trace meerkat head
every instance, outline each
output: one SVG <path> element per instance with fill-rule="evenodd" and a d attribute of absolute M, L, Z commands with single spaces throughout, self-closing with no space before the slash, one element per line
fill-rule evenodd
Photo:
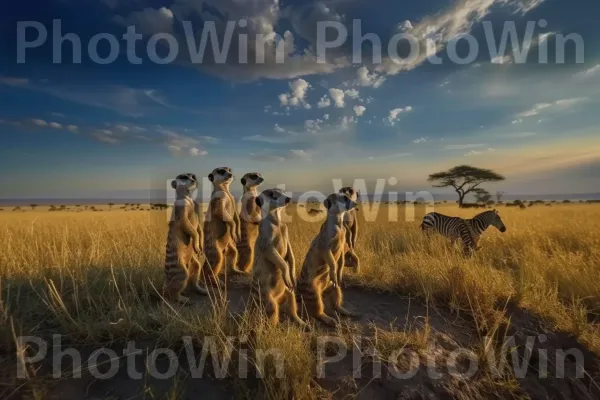
<path fill-rule="evenodd" d="M 291 198 L 284 194 L 282 190 L 276 188 L 274 189 L 268 189 L 263 191 L 255 200 L 257 206 L 266 211 L 269 211 L 282 208 L 287 206 L 291 202 Z"/>
<path fill-rule="evenodd" d="M 339 192 L 340 193 L 346 194 L 350 199 L 356 202 L 358 198 L 358 191 L 351 187 L 344 187 L 340 189 Z"/>
<path fill-rule="evenodd" d="M 328 196 L 324 201 L 324 205 L 328 212 L 332 214 L 340 214 L 353 209 L 356 207 L 356 202 L 349 197 L 343 193 L 335 193 Z"/>
<path fill-rule="evenodd" d="M 188 194 L 196 189 L 198 185 L 196 175 L 192 173 L 185 173 L 177 176 L 171 183 L 172 188 L 176 190 L 178 193 L 182 192 Z"/>
<path fill-rule="evenodd" d="M 252 189 L 257 187 L 262 183 L 264 182 L 264 178 L 262 177 L 260 173 L 255 172 L 251 172 L 246 174 L 242 177 L 241 182 L 245 189 Z"/>
<path fill-rule="evenodd" d="M 221 184 L 226 183 L 226 184 L 230 183 L 233 177 L 233 173 L 229 167 L 220 167 L 214 169 L 208 176 L 209 180 L 214 184 Z"/>

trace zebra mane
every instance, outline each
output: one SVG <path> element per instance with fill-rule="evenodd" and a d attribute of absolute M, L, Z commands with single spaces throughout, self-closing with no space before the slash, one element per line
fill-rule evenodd
<path fill-rule="evenodd" d="M 480 213 L 473 217 L 474 218 L 480 217 L 490 214 L 494 214 L 496 213 L 492 210 L 488 210 L 486 211 L 485 211 L 481 213 Z"/>

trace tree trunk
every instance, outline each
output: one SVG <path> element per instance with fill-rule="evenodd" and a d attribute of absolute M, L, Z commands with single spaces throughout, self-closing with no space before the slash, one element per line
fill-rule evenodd
<path fill-rule="evenodd" d="M 461 208 L 463 207 L 463 203 L 465 195 L 465 194 L 459 191 L 457 191 L 457 192 L 459 196 L 459 208 Z"/>

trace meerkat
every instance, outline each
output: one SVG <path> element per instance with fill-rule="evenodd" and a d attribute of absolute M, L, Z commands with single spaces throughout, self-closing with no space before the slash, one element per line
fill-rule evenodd
<path fill-rule="evenodd" d="M 186 304 L 190 299 L 181 294 L 187 287 L 200 294 L 206 295 L 207 291 L 198 285 L 201 266 L 200 258 L 203 239 L 203 232 L 199 221 L 200 211 L 200 204 L 191 198 L 191 194 L 197 187 L 198 183 L 195 174 L 185 173 L 177 176 L 171 183 L 172 188 L 176 190 L 176 199 L 172 213 L 166 246 L 164 294 L 166 298 Z"/>
<path fill-rule="evenodd" d="M 356 203 L 346 195 L 342 193 L 335 193 L 328 196 L 324 201 L 324 205 L 327 211 L 327 217 L 319 232 L 312 241 L 303 264 L 297 287 L 297 294 L 302 305 L 310 316 L 328 325 L 333 326 L 337 325 L 336 320 L 325 313 L 326 308 L 332 308 L 340 314 L 349 317 L 354 315 L 342 306 L 343 299 L 340 285 L 342 280 L 346 237 L 343 219 L 345 213 L 355 207 Z"/>
<path fill-rule="evenodd" d="M 344 215 L 344 226 L 346 230 L 346 251 L 344 257 L 344 262 L 346 267 L 354 268 L 356 273 L 360 271 L 360 261 L 356 253 L 356 244 L 358 232 L 358 212 L 357 207 L 348 211 Z M 351 187 L 344 187 L 339 190 L 339 192 L 347 195 L 350 199 L 356 203 L 358 199 L 358 191 Z"/>
<path fill-rule="evenodd" d="M 254 248 L 256 240 L 258 236 L 259 223 L 261 222 L 261 210 L 256 201 L 258 197 L 257 190 L 258 186 L 264 182 L 264 178 L 258 173 L 254 172 L 245 174 L 241 181 L 243 188 L 243 195 L 241 201 L 241 236 L 237 244 L 238 256 L 238 261 L 234 271 L 239 273 L 248 274 L 252 271 L 254 257 Z"/>
<path fill-rule="evenodd" d="M 256 242 L 252 289 L 254 297 L 263 305 L 272 324 L 277 325 L 279 321 L 280 307 L 295 321 L 302 326 L 308 325 L 297 315 L 297 304 L 294 292 L 296 275 L 295 270 L 295 260 L 288 234 L 288 227 L 281 219 L 281 210 L 291 202 L 291 198 L 287 196 L 279 189 L 269 189 L 262 192 L 255 200 L 256 205 L 262 210 L 263 217 L 258 228 L 258 236 Z"/>
<path fill-rule="evenodd" d="M 222 283 L 218 278 L 227 257 L 230 265 L 236 265 L 238 254 L 236 245 L 241 235 L 241 227 L 235 200 L 229 189 L 233 176 L 230 167 L 221 167 L 213 170 L 208 176 L 213 185 L 213 189 L 204 224 L 204 242 L 205 262 L 203 268 L 203 276 L 205 285 L 209 280 L 221 287 Z"/>

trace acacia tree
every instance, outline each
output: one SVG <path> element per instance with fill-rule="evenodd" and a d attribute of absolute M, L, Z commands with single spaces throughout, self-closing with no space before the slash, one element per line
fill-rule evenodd
<path fill-rule="evenodd" d="M 487 191 L 481 188 L 477 188 L 473 190 L 475 198 L 477 203 L 487 204 L 491 199 L 492 195 Z"/>
<path fill-rule="evenodd" d="M 496 198 L 498 203 L 500 203 L 502 198 L 504 194 L 504 192 L 502 191 L 497 191 L 496 194 Z"/>
<path fill-rule="evenodd" d="M 458 203 L 461 208 L 465 197 L 468 193 L 476 191 L 480 185 L 485 183 L 503 181 L 505 177 L 489 169 L 483 169 L 467 165 L 461 165 L 452 168 L 449 170 L 432 174 L 428 177 L 428 182 L 435 182 L 434 187 L 452 187 L 457 193 L 459 197 Z"/>

